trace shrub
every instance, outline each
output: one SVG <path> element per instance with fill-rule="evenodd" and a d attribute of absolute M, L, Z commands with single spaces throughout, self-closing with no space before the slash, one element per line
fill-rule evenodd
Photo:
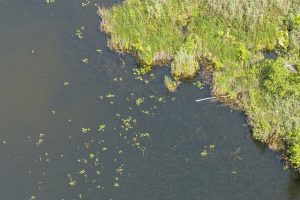
<path fill-rule="evenodd" d="M 300 91 L 299 89 L 300 87 L 300 80 L 298 76 L 297 78 L 297 75 L 292 74 L 290 70 L 287 68 L 288 64 L 282 59 L 278 59 L 278 60 L 269 64 L 267 70 L 266 74 L 267 76 L 265 81 L 264 79 L 264 85 L 268 91 L 269 92 L 273 94 L 279 95 L 281 97 L 285 97 L 289 96 L 294 95 L 298 96 Z"/>
<path fill-rule="evenodd" d="M 300 129 L 297 129 L 289 133 L 289 147 L 288 152 L 290 155 L 290 161 L 294 166 L 299 168 L 300 166 Z"/>

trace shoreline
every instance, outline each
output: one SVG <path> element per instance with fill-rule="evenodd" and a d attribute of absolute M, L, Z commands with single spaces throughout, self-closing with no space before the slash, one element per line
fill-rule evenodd
<path fill-rule="evenodd" d="M 175 0 L 165 0 L 159 3 L 154 3 L 150 0 L 145 0 L 150 4 L 150 8 L 136 0 L 131 0 L 115 6 L 111 9 L 103 9 L 99 8 L 98 13 L 102 20 L 101 25 L 101 30 L 107 33 L 110 37 L 108 45 L 111 49 L 131 54 L 140 62 L 145 72 L 151 71 L 151 66 L 159 64 L 167 64 L 171 66 L 171 73 L 175 81 L 182 79 L 190 79 L 196 76 L 200 69 L 200 64 L 206 72 L 212 73 L 212 80 L 208 81 L 211 87 L 213 96 L 219 101 L 237 108 L 245 113 L 255 139 L 267 144 L 271 150 L 283 152 L 288 156 L 288 162 L 292 168 L 296 169 L 300 167 L 300 123 L 298 126 L 300 106 L 300 78 L 299 74 L 300 54 L 299 48 L 293 46 L 292 41 L 296 36 L 296 42 L 300 40 L 300 13 L 294 12 L 291 4 L 288 11 L 283 10 L 281 14 L 274 13 L 272 9 L 280 9 L 275 7 L 266 7 L 264 11 L 270 14 L 265 16 L 266 23 L 256 25 L 256 34 L 244 28 L 245 25 L 234 22 L 223 21 L 222 13 L 216 18 L 211 17 L 210 13 L 206 13 L 206 8 L 203 4 L 195 5 L 195 9 L 199 8 L 200 12 L 189 7 L 195 4 L 181 3 Z M 148 15 L 153 5 L 160 7 L 161 16 L 155 16 L 151 21 Z M 277 60 L 271 60 L 262 56 L 263 52 L 273 52 L 280 52 Z M 293 29 L 284 31 L 289 25 L 286 20 L 294 16 Z M 294 69 L 293 73 L 284 67 L 288 61 Z M 205 36 L 207 30 L 213 32 Z M 190 8 L 189 14 L 183 13 Z M 179 10 L 185 6 L 184 12 Z M 253 38 L 257 44 L 253 46 Z M 168 7 L 173 7 L 171 13 Z M 283 49 L 284 55 L 279 55 Z M 136 33 L 140 37 L 133 37 Z M 294 2 L 294 6 L 300 5 Z M 167 20 L 172 24 L 166 24 Z M 219 98 L 226 95 L 226 98 Z M 179 13 L 179 17 L 175 14 Z"/>

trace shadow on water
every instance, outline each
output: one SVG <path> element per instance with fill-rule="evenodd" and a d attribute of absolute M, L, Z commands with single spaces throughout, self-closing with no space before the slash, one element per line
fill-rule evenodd
<path fill-rule="evenodd" d="M 176 94 L 169 94 L 163 86 L 164 76 L 169 73 L 169 68 L 156 67 L 152 73 L 142 77 L 134 74 L 135 60 L 127 55 L 121 57 L 106 47 L 107 36 L 98 30 L 99 22 L 95 5 L 108 6 L 122 1 L 94 0 L 56 1 L 47 5 L 46 1 L 1 0 L 0 5 L 0 113 L 0 199 L 123 199 L 157 199 L 161 200 L 226 199 L 230 200 L 249 199 L 299 199 L 300 184 L 293 180 L 289 172 L 284 170 L 279 158 L 264 145 L 253 140 L 244 114 L 216 102 L 207 102 L 195 103 L 196 99 L 208 97 L 210 93 L 209 86 L 200 89 L 191 83 L 183 83 Z M 79 30 L 82 35 L 82 40 L 75 35 Z"/>
<path fill-rule="evenodd" d="M 300 182 L 299 180 L 295 180 L 292 176 L 291 174 L 290 180 L 288 182 L 288 192 L 287 190 L 288 194 L 288 198 L 286 199 L 291 200 L 295 200 L 299 199 L 300 192 L 299 187 Z"/>

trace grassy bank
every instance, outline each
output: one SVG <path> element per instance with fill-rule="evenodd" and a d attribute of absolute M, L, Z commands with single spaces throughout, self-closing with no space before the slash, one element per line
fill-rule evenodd
<path fill-rule="evenodd" d="M 250 124 L 253 128 L 253 136 L 257 139 L 268 144 L 275 149 L 285 147 L 289 155 L 290 163 L 295 167 L 300 167 L 300 77 L 299 73 L 300 67 L 300 3 L 294 0 L 157 0 L 126 0 L 121 4 L 109 9 L 98 9 L 102 19 L 101 28 L 110 35 L 109 46 L 114 49 L 135 54 L 146 70 L 155 64 L 170 64 L 170 72 L 176 80 L 194 77 L 200 69 L 199 62 L 205 63 L 206 67 L 214 71 L 213 89 L 214 95 L 228 95 L 230 101 L 238 105 L 248 115 Z M 263 55 L 267 52 L 277 55 L 278 59 L 268 59 Z"/>

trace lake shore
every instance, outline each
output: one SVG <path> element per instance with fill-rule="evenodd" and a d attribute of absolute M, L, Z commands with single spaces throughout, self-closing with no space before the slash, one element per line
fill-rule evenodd
<path fill-rule="evenodd" d="M 300 78 L 299 74 L 300 22 L 299 3 L 295 1 L 277 1 L 273 3 L 263 0 L 256 0 L 251 4 L 246 0 L 242 1 L 241 5 L 234 5 L 227 1 L 217 1 L 213 0 L 201 1 L 192 1 L 162 0 L 158 1 L 146 0 L 128 0 L 119 5 L 115 5 L 111 9 L 99 8 L 99 14 L 102 18 L 101 29 L 111 36 L 107 44 L 115 50 L 134 54 L 139 60 L 142 66 L 141 71 L 148 72 L 154 64 L 169 64 L 173 81 L 192 78 L 196 76 L 200 69 L 199 61 L 208 69 L 213 71 L 212 90 L 215 96 L 227 96 L 221 100 L 235 105 L 247 114 L 254 138 L 269 145 L 272 150 L 283 150 L 287 153 L 289 162 L 293 168 L 300 168 Z M 276 59 L 271 59 L 264 56 L 266 52 L 276 55 Z"/>

